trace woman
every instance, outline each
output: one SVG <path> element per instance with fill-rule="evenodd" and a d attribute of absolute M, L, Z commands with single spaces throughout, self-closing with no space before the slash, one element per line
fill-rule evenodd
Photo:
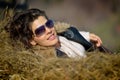
<path fill-rule="evenodd" d="M 74 40 L 67 38 L 70 36 L 66 37 L 65 35 L 61 35 L 61 33 L 66 32 L 67 32 L 68 35 L 69 33 L 68 29 L 70 29 L 71 25 L 65 23 L 55 22 L 48 18 L 44 11 L 42 11 L 38 9 L 29 9 L 23 12 L 20 12 L 15 14 L 12 19 L 9 23 L 5 28 L 10 34 L 10 38 L 16 43 L 16 41 L 19 41 L 23 43 L 26 48 L 31 48 L 36 49 L 36 48 L 33 47 L 40 47 L 38 48 L 37 48 L 37 53 L 35 50 L 35 53 L 40 54 L 55 54 L 53 55 L 61 57 L 65 56 L 73 58 L 77 58 L 84 57 L 86 56 L 85 51 L 85 47 L 81 44 L 77 42 L 73 39 Z M 102 43 L 101 39 L 96 35 L 88 32 L 81 32 L 77 33 L 77 34 L 81 34 L 85 39 L 86 40 L 93 43 L 96 47 L 100 47 Z M 73 35 L 74 35 L 76 35 L 76 31 L 75 30 L 75 34 L 73 29 Z M 75 29 L 73 27 L 71 28 Z M 52 49 L 52 53 L 51 51 Z"/>

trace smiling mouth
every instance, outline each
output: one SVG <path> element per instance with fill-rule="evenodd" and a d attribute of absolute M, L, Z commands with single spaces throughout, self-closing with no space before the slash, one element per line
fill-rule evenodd
<path fill-rule="evenodd" d="M 50 36 L 47 40 L 54 40 L 56 37 L 54 33 L 51 35 Z"/>

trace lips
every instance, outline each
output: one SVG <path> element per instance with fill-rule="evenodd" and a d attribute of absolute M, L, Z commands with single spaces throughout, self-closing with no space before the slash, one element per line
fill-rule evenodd
<path fill-rule="evenodd" d="M 50 35 L 51 36 L 47 39 L 50 40 L 54 40 L 56 38 L 55 34 L 54 34 Z"/>

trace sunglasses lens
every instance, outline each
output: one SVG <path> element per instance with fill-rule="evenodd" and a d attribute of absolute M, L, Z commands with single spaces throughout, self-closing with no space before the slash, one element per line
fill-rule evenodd
<path fill-rule="evenodd" d="M 36 35 L 40 35 L 44 33 L 45 31 L 45 26 L 42 26 L 38 28 L 35 30 L 35 33 Z"/>
<path fill-rule="evenodd" d="M 51 28 L 55 25 L 54 24 L 52 20 L 48 20 L 46 24 L 46 27 Z"/>
<path fill-rule="evenodd" d="M 35 30 L 35 33 L 38 37 L 38 35 L 42 35 L 45 31 L 45 26 L 43 26 L 45 25 L 41 26 Z M 45 23 L 46 27 L 51 28 L 55 25 L 54 24 L 52 20 L 49 20 Z"/>

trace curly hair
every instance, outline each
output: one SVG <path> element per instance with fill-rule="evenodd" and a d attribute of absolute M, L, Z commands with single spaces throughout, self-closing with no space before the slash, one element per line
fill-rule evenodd
<path fill-rule="evenodd" d="M 44 16 L 47 20 L 48 18 L 44 11 L 37 9 L 28 9 L 28 10 L 21 12 L 19 12 L 15 13 L 11 20 L 8 22 L 7 26 L 5 26 L 5 30 L 10 33 L 10 37 L 12 40 L 16 40 L 14 42 L 18 40 L 24 44 L 25 48 L 29 48 L 33 45 L 30 44 L 30 41 L 33 37 L 33 33 L 31 27 L 32 22 L 40 16 Z"/>

